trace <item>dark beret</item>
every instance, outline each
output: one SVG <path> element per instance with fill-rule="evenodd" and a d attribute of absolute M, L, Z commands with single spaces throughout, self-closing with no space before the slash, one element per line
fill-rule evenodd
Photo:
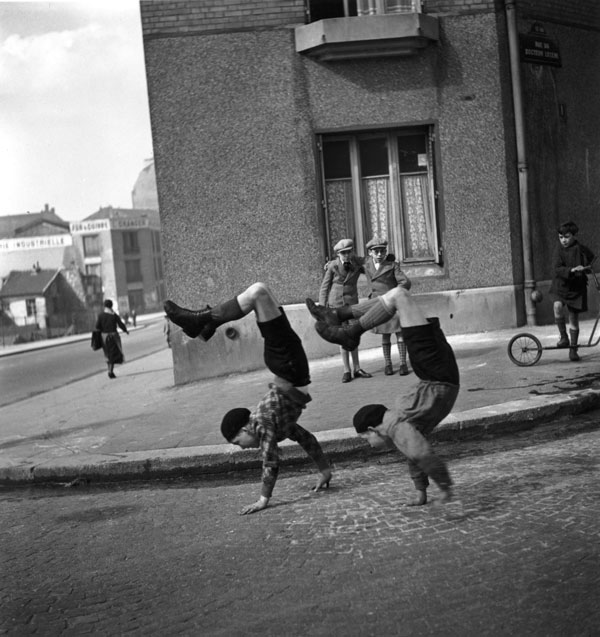
<path fill-rule="evenodd" d="M 354 427 L 357 433 L 363 433 L 367 431 L 368 427 L 375 427 L 382 423 L 384 413 L 387 411 L 387 406 L 380 404 L 371 404 L 361 407 L 354 416 L 353 423 Z"/>
<path fill-rule="evenodd" d="M 226 413 L 221 424 L 221 432 L 227 441 L 231 442 L 232 439 L 236 437 L 242 427 L 246 425 L 249 422 L 250 410 L 243 408 L 234 408 Z"/>

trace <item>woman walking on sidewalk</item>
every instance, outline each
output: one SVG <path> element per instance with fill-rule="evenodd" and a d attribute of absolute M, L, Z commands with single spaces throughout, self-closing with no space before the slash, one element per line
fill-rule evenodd
<path fill-rule="evenodd" d="M 102 345 L 108 368 L 108 377 L 112 379 L 116 378 L 114 371 L 114 364 L 123 364 L 124 358 L 120 336 L 117 331 L 117 326 L 128 335 L 128 330 L 118 314 L 113 311 L 113 303 L 110 299 L 104 300 L 104 310 L 98 316 L 96 323 L 95 329 L 102 333 Z"/>

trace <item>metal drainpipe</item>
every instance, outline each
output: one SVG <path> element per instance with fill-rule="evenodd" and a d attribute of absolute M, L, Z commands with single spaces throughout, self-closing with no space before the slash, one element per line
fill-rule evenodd
<path fill-rule="evenodd" d="M 526 159 L 524 124 L 518 36 L 516 20 L 516 0 L 505 0 L 505 9 L 507 24 L 510 63 L 512 83 L 513 105 L 515 122 L 519 185 L 520 215 L 521 223 L 524 276 L 524 299 L 528 326 L 537 326 L 535 307 L 531 294 L 536 285 L 533 275 L 533 260 L 531 242 L 530 218 L 528 204 L 528 168 Z"/>

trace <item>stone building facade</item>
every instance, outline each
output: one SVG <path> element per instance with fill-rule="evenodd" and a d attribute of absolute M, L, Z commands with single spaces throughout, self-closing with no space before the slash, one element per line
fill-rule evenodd
<path fill-rule="evenodd" d="M 307 296 L 315 297 L 332 245 L 343 236 L 354 238 L 359 255 L 374 232 L 385 234 L 428 312 L 439 316 L 447 333 L 477 331 L 552 320 L 548 300 L 534 307 L 529 296 L 533 286 L 546 292 L 551 276 L 551 254 L 556 242 L 556 225 L 570 217 L 584 229 L 585 243 L 600 251 L 600 229 L 595 217 L 600 196 L 599 89 L 595 77 L 600 59 L 600 12 L 594 0 L 566 4 L 557 0 L 339 0 L 200 0 L 187 2 L 142 0 L 141 11 L 168 295 L 184 305 L 197 306 L 233 295 L 255 280 L 267 280 L 290 310 Z M 216 373 L 193 369 L 207 350 L 218 359 L 217 373 L 251 367 L 250 327 L 243 347 L 218 336 L 202 349 L 185 339 L 174 347 L 177 380 L 183 381 Z M 313 356 L 322 352 L 299 305 L 295 324 Z"/>

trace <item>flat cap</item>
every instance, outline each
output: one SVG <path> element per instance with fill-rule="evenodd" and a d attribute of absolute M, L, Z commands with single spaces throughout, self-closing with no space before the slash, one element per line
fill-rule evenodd
<path fill-rule="evenodd" d="M 379 237 L 375 236 L 366 244 L 366 248 L 369 250 L 374 248 L 379 247 L 387 248 L 388 244 L 388 241 Z"/>
<path fill-rule="evenodd" d="M 344 238 L 346 239 L 342 239 L 335 244 L 334 248 L 333 248 L 335 252 L 346 251 L 352 250 L 354 246 L 353 241 L 350 239 Z"/>

